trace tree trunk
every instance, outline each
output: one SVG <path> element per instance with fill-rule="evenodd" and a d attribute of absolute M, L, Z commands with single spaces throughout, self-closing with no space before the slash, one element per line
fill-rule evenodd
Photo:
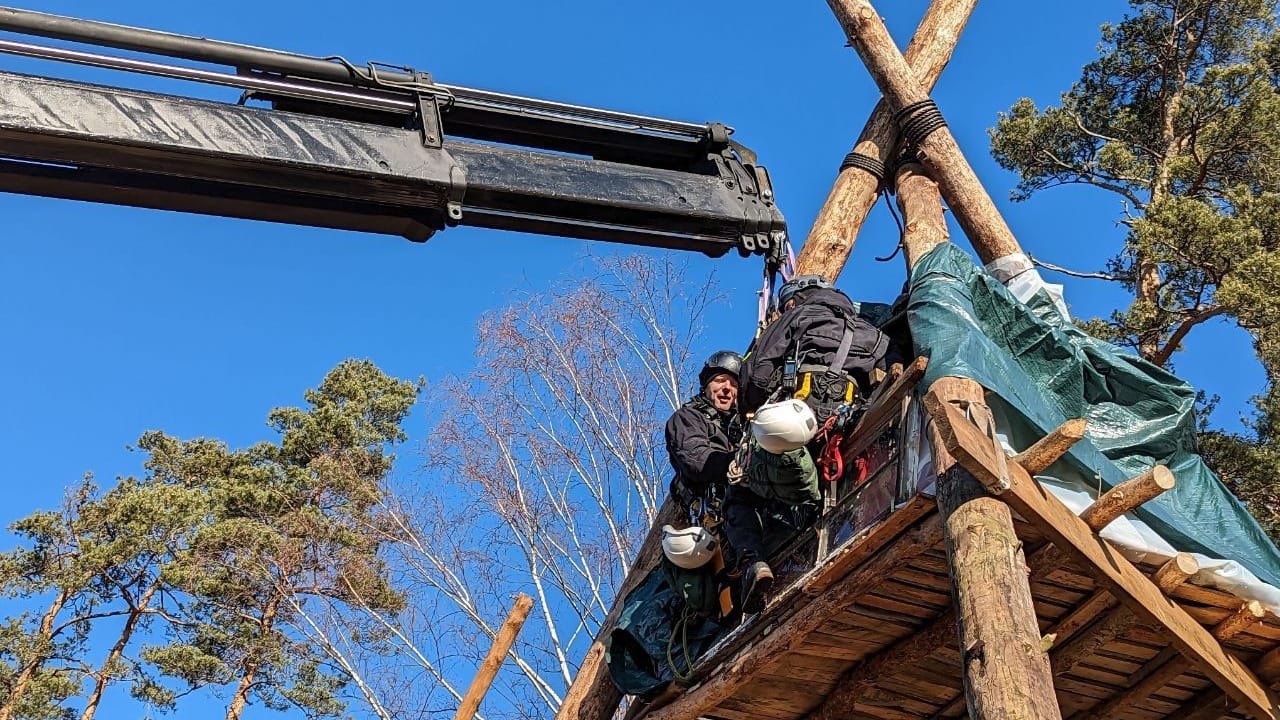
<path fill-rule="evenodd" d="M 122 656 L 138 623 L 148 607 L 151 600 L 160 587 L 160 583 L 157 579 L 143 594 L 130 612 L 118 639 L 95 676 L 94 686 L 79 719 L 82 720 L 92 720 L 100 703 L 103 694 L 110 681 L 111 668 Z"/>
<path fill-rule="evenodd" d="M 13 720 L 18 705 L 25 694 L 30 681 L 48 658 L 47 645 L 52 642 L 53 624 L 69 598 L 69 591 L 63 589 L 56 597 L 42 618 L 39 628 L 36 648 L 17 674 L 4 702 L 0 707 L 0 720 Z"/>
<path fill-rule="evenodd" d="M 950 567 L 969 715 L 977 720 L 1016 718 L 1020 720 L 1060 720 L 1048 655 L 1042 647 L 1022 547 L 1016 535 L 1009 506 L 987 494 L 981 484 L 951 458 L 934 425 L 929 425 L 937 485 L 937 497 Z M 946 240 L 947 232 L 937 185 L 914 164 L 907 164 L 898 173 L 898 200 L 905 220 L 904 254 L 909 269 L 927 252 Z M 950 377 L 937 379 L 932 385 L 944 398 L 967 402 L 971 413 L 987 413 L 982 387 L 972 380 Z"/>
<path fill-rule="evenodd" d="M 851 253 L 858 233 L 877 198 L 881 181 L 866 170 L 851 167 L 841 170 L 834 185 L 797 257 L 798 274 L 820 274 L 833 281 L 839 276 Z M 977 0 L 933 0 L 903 55 L 922 87 L 931 90 L 947 63 Z M 898 143 L 898 129 L 888 105 L 881 98 L 867 121 L 852 151 L 887 164 L 891 161 Z"/>
<path fill-rule="evenodd" d="M 250 691 L 257 680 L 257 673 L 260 666 L 260 661 L 257 654 L 258 650 L 253 650 L 243 665 L 243 672 L 225 716 L 225 720 L 239 720 L 243 711 L 247 704 Z M 258 642 L 260 646 L 273 630 L 279 606 L 283 599 L 280 593 L 275 593 L 269 600 L 259 624 Z"/>

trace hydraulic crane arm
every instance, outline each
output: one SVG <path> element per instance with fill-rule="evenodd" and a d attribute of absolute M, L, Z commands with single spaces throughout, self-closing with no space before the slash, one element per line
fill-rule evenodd
<path fill-rule="evenodd" d="M 728 140 L 732 131 L 716 122 L 700 125 L 439 84 L 425 73 L 352 63 L 9 8 L 0 8 L 0 30 L 95 46 L 92 50 L 0 39 L 0 52 L 227 86 L 244 90 L 235 104 L 0 71 L 0 191 L 400 235 L 420 242 L 439 229 L 458 224 L 697 251 L 718 257 L 734 247 L 742 254 L 776 254 L 787 234 L 767 173 L 748 150 Z M 229 71 L 101 53 L 103 47 L 233 68 Z"/>

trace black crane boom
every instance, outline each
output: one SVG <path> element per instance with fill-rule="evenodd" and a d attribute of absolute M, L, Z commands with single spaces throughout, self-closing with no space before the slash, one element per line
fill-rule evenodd
<path fill-rule="evenodd" d="M 734 248 L 742 254 L 777 254 L 787 234 L 767 173 L 746 149 L 729 140 L 731 129 L 717 123 L 695 124 L 439 84 L 426 73 L 293 54 L 243 45 L 0 7 L 0 30 L 90 45 L 91 49 L 35 44 L 0 37 L 0 52 L 234 87 L 245 91 L 237 104 L 0 71 L 0 191 L 400 235 L 420 242 L 439 229 L 458 224 L 697 251 L 717 257 Z M 231 67 L 230 71 L 101 53 L 102 47 Z"/>

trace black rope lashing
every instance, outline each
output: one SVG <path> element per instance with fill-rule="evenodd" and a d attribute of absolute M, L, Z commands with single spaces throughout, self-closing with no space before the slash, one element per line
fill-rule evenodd
<path fill-rule="evenodd" d="M 838 169 L 840 173 L 849 168 L 858 168 L 870 174 L 881 184 L 885 183 L 886 175 L 886 166 L 877 158 L 855 151 L 848 152 Z"/>
<path fill-rule="evenodd" d="M 905 140 L 912 145 L 919 145 L 930 134 L 936 130 L 947 126 L 946 122 L 933 100 L 927 98 L 919 102 L 908 104 L 895 113 L 894 120 L 899 125 L 901 133 Z"/>

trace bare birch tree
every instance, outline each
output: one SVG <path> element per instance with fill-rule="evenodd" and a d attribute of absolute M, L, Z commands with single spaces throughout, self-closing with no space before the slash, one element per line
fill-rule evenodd
<path fill-rule="evenodd" d="M 377 618 L 388 641 L 400 647 L 400 659 L 413 662 L 419 680 L 418 710 L 449 715 L 498 629 L 516 591 L 533 595 L 535 606 L 492 691 L 505 701 L 489 716 L 548 717 L 554 713 L 582 655 L 603 620 L 635 550 L 659 507 L 671 475 L 661 433 L 666 418 L 685 398 L 695 359 L 693 351 L 706 310 L 717 296 L 713 280 L 688 281 L 682 267 L 663 257 L 635 255 L 593 261 L 590 278 L 543 293 L 523 295 L 479 324 L 474 372 L 436 385 L 434 399 L 440 419 L 425 450 L 426 461 L 417 487 L 405 491 L 387 513 L 388 530 L 396 539 L 390 560 L 414 614 Z M 376 682 L 397 682 L 397 673 L 380 673 Z"/>

